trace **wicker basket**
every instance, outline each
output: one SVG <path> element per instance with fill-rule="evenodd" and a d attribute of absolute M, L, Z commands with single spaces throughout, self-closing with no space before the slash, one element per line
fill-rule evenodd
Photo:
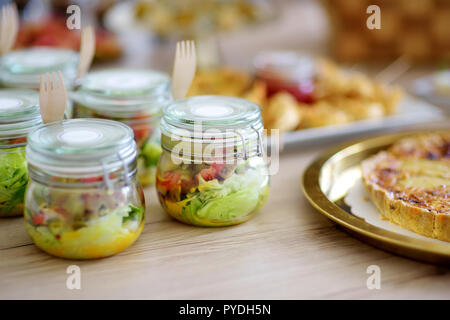
<path fill-rule="evenodd" d="M 412 61 L 437 61 L 445 63 L 450 62 L 450 0 L 322 0 L 331 20 L 333 38 L 331 43 L 337 60 L 353 62 L 364 60 L 391 60 L 403 56 Z M 381 29 L 367 29 L 366 22 L 370 14 L 366 13 L 368 5 L 379 5 L 381 14 Z"/>

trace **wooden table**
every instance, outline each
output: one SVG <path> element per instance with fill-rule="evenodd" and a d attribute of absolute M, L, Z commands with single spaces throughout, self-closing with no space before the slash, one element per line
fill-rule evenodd
<path fill-rule="evenodd" d="M 24 230 L 22 218 L 0 219 L 0 299 L 21 298 L 96 298 L 221 299 L 378 298 L 450 298 L 450 273 L 447 268 L 424 264 L 392 255 L 365 244 L 338 229 L 328 220 L 312 208 L 303 196 L 300 184 L 300 177 L 307 164 L 324 149 L 320 147 L 313 149 L 285 151 L 281 157 L 280 172 L 272 178 L 270 199 L 260 213 L 251 220 L 239 226 L 215 229 L 191 227 L 174 221 L 163 212 L 157 201 L 154 188 L 148 188 L 146 192 L 148 205 L 146 226 L 140 238 L 132 247 L 113 257 L 91 261 L 73 261 L 54 258 L 42 252 L 34 246 Z M 81 290 L 70 290 L 66 289 L 67 267 L 74 264 L 81 268 Z M 370 290 L 366 288 L 367 268 L 371 265 L 378 265 L 381 270 L 381 290 Z"/>
<path fill-rule="evenodd" d="M 216 229 L 190 227 L 172 220 L 161 210 L 153 188 L 147 189 L 147 223 L 141 237 L 132 247 L 113 257 L 91 261 L 71 261 L 51 257 L 35 247 L 25 232 L 22 218 L 0 219 L 0 299 L 25 298 L 60 298 L 65 299 L 86 298 L 225 299 L 376 298 L 390 299 L 405 298 L 450 298 L 450 271 L 446 268 L 420 263 L 387 253 L 360 242 L 339 229 L 309 205 L 302 193 L 300 182 L 302 173 L 308 163 L 329 145 L 322 144 L 314 148 L 285 150 L 281 156 L 279 173 L 272 177 L 271 192 L 268 202 L 261 212 L 251 220 L 239 226 Z M 226 45 L 226 61 L 244 64 L 244 51 L 249 58 L 253 52 L 269 46 L 267 32 L 278 32 L 267 27 L 259 38 L 253 35 L 248 42 L 243 41 L 245 34 L 224 41 L 235 45 L 240 51 Z M 286 33 L 291 29 L 282 23 L 280 37 L 275 37 L 275 47 L 296 47 L 316 48 L 315 40 L 323 24 L 315 29 L 314 37 L 305 37 L 311 32 L 304 32 L 303 45 L 286 42 Z M 311 28 L 311 10 L 318 10 L 313 6 L 287 10 L 294 23 L 306 23 L 305 28 Z M 66 289 L 67 267 L 75 264 L 81 268 L 81 290 Z M 366 285 L 367 269 L 371 265 L 378 265 L 381 270 L 381 290 L 369 290 Z M 129 59 L 129 64 L 146 63 L 135 59 Z M 298 32 L 290 36 L 298 39 Z"/>

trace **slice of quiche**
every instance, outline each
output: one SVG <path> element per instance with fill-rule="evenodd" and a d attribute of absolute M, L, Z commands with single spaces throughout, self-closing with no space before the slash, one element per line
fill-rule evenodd
<path fill-rule="evenodd" d="M 371 199 L 381 213 L 382 216 L 392 222 L 417 233 L 433 238 L 450 242 L 450 133 L 425 134 L 403 139 L 394 144 L 387 150 L 379 153 L 363 161 L 361 166 L 364 185 L 369 194 Z"/>

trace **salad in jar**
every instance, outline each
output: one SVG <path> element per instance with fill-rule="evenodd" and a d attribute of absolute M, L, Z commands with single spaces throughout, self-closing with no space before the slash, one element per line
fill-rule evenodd
<path fill-rule="evenodd" d="M 0 90 L 0 217 L 6 217 L 23 215 L 24 207 L 24 196 L 28 180 L 28 174 L 25 153 L 26 137 L 29 131 L 39 126 L 42 122 L 40 115 L 38 101 L 38 94 L 33 91 L 8 89 L 10 90 Z"/>
<path fill-rule="evenodd" d="M 156 188 L 160 202 L 167 213 L 181 222 L 198 226 L 216 227 L 234 225 L 247 221 L 262 208 L 269 194 L 269 180 L 268 169 L 263 155 L 261 142 L 262 124 L 258 106 L 244 99 L 216 96 L 201 96 L 176 101 L 165 108 L 161 124 L 163 152 L 158 164 Z M 180 151 L 179 146 L 184 142 L 186 148 Z M 194 123 L 203 128 L 199 131 L 194 127 Z M 205 134 L 212 129 L 216 130 L 214 134 Z M 214 150 L 214 152 L 207 154 L 208 150 Z"/>
<path fill-rule="evenodd" d="M 133 131 L 138 150 L 138 178 L 142 185 L 149 185 L 154 183 L 157 162 L 162 152 L 159 127 L 162 108 L 171 101 L 170 84 L 170 79 L 168 75 L 154 71 L 133 70 L 127 69 L 114 69 L 94 72 L 87 75 L 83 80 L 79 90 L 70 94 L 75 102 L 74 109 L 74 118 L 99 118 L 119 121 L 129 126 Z"/>
<path fill-rule="evenodd" d="M 165 152 L 160 161 L 156 184 L 159 199 L 166 212 L 176 219 L 185 223 L 201 226 L 227 226 L 245 222 L 262 208 L 268 196 L 269 190 L 269 177 L 261 158 L 256 161 L 247 160 L 239 164 L 229 164 L 219 161 L 213 163 L 185 164 L 174 166 L 169 154 Z"/>
<path fill-rule="evenodd" d="M 125 188 L 118 188 L 111 192 L 107 190 L 98 190 L 95 183 L 91 188 L 81 189 L 72 188 L 68 190 L 48 186 L 31 181 L 27 197 L 27 207 L 25 211 L 25 224 L 28 233 L 39 248 L 50 254 L 60 257 L 75 259 L 86 259 L 103 257 L 112 255 L 125 249 L 135 242 L 144 227 L 144 208 L 142 204 L 144 200 L 142 192 L 133 195 Z M 71 180 L 70 184 L 87 184 L 82 181 Z"/>
<path fill-rule="evenodd" d="M 5 149 L 0 149 L 0 217 L 17 216 L 23 214 L 23 206 L 25 190 L 28 182 L 28 178 L 24 147 L 9 148 Z"/>
<path fill-rule="evenodd" d="M 128 125 L 133 131 L 138 150 L 137 167 L 138 165 L 138 178 L 142 185 L 147 185 L 154 184 L 156 168 L 159 158 L 162 152 L 159 135 L 159 125 L 160 115 L 139 115 L 135 116 L 131 119 L 113 115 L 106 115 L 95 111 L 81 104 L 76 104 L 74 111 L 74 118 L 98 118 L 119 121 Z"/>
<path fill-rule="evenodd" d="M 122 251 L 135 242 L 144 227 L 145 219 L 145 203 L 143 191 L 136 177 L 136 148 L 131 129 L 125 125 L 115 121 L 95 119 L 77 119 L 50 123 L 30 133 L 26 153 L 30 178 L 25 197 L 25 223 L 27 231 L 37 246 L 44 251 L 55 256 L 72 259 L 88 259 L 106 257 Z"/>

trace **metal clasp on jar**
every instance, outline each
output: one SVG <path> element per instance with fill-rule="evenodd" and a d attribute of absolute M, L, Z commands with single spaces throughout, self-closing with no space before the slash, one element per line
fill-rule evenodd
<path fill-rule="evenodd" d="M 257 134 L 257 148 L 256 153 L 258 157 L 262 156 L 263 154 L 263 145 L 261 134 L 254 126 L 251 126 L 252 130 Z M 240 137 L 242 145 L 243 151 L 243 160 L 247 160 L 249 158 L 246 144 L 246 140 L 243 134 L 239 131 L 235 131 L 238 136 Z"/>
<path fill-rule="evenodd" d="M 101 163 L 103 171 L 103 174 L 104 186 L 108 191 L 109 192 L 113 190 L 113 185 L 111 179 L 110 179 L 108 170 L 106 168 L 106 163 L 107 162 L 103 161 Z M 122 162 L 123 174 L 122 174 L 124 178 L 125 184 L 126 186 L 130 185 L 130 180 L 128 167 L 125 161 L 122 156 L 118 153 L 117 154 L 118 159 Z"/>

